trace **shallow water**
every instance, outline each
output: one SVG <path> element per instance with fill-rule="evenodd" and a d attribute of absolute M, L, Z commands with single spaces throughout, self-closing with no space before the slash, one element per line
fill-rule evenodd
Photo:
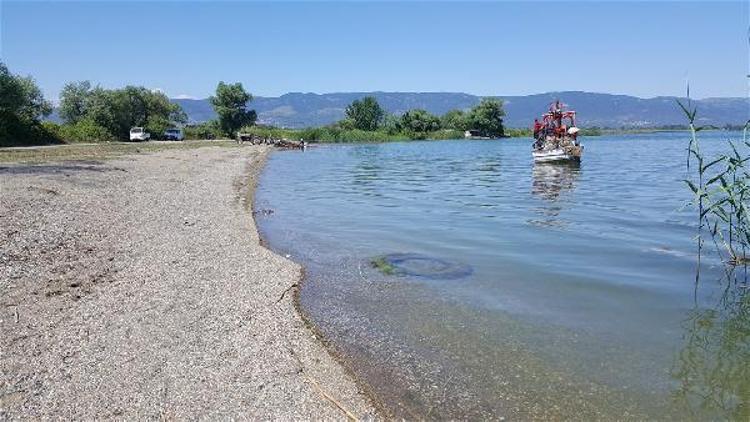
<path fill-rule="evenodd" d="M 416 142 L 312 147 L 304 152 L 277 152 L 270 157 L 256 194 L 256 209 L 274 209 L 274 214 L 258 218 L 259 229 L 271 246 L 306 266 L 308 276 L 300 295 L 303 308 L 363 380 L 372 386 L 390 410 L 401 417 L 561 419 L 699 417 L 745 417 L 750 399 L 750 328 L 748 313 L 723 299 L 717 260 L 709 256 L 697 293 L 695 287 L 695 229 L 692 209 L 683 207 L 691 195 L 684 183 L 687 135 L 677 133 L 584 138 L 585 152 L 581 166 L 532 164 L 529 140 Z M 421 259 L 405 261 L 408 271 L 382 271 L 372 266 L 372 259 L 390 254 L 416 254 Z M 729 133 L 704 133 L 702 146 L 709 154 L 721 150 Z M 454 267 L 464 270 L 454 277 L 425 276 L 419 272 L 451 271 Z"/>

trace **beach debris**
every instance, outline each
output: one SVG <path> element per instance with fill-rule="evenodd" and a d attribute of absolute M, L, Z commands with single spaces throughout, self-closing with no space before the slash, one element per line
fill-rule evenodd
<path fill-rule="evenodd" d="M 330 402 L 342 412 L 344 413 L 349 421 L 355 422 L 360 420 L 352 412 L 339 401 L 337 400 L 331 395 L 325 391 L 318 381 L 305 370 L 305 366 L 302 361 L 293 348 L 287 346 L 289 353 L 298 365 L 298 369 L 297 373 L 303 376 L 317 391 L 321 396 Z"/>
<path fill-rule="evenodd" d="M 288 292 L 298 287 L 299 287 L 298 283 L 293 283 L 283 291 L 279 298 L 277 299 L 275 303 L 277 304 L 281 302 L 285 297 Z"/>
<path fill-rule="evenodd" d="M 236 139 L 237 143 L 241 145 L 246 142 L 255 145 L 270 145 L 285 149 L 300 149 L 304 150 L 308 145 L 307 142 L 301 139 L 297 141 L 282 138 L 262 137 L 257 135 L 238 133 Z"/>
<path fill-rule="evenodd" d="M 271 209 L 258 209 L 260 210 L 255 210 L 252 212 L 253 216 L 259 216 L 257 215 L 265 216 L 269 216 L 273 214 L 275 210 Z"/>
<path fill-rule="evenodd" d="M 45 193 L 52 195 L 58 195 L 58 191 L 48 188 L 36 186 L 29 186 L 26 188 L 30 191 L 37 191 Z"/>
<path fill-rule="evenodd" d="M 371 266 L 385 275 L 408 276 L 437 280 L 452 280 L 467 277 L 473 273 L 473 269 L 468 265 L 443 259 L 416 253 L 394 253 L 375 257 L 370 260 Z"/>

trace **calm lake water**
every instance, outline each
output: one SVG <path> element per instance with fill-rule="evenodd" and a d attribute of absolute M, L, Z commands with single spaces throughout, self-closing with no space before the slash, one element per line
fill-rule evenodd
<path fill-rule="evenodd" d="M 717 258 L 706 257 L 701 283 L 695 288 L 695 221 L 693 209 L 683 207 L 692 195 L 683 182 L 688 137 L 685 133 L 584 137 L 585 152 L 581 166 L 533 165 L 529 140 L 408 142 L 402 143 L 318 146 L 303 151 L 276 152 L 270 158 L 256 194 L 256 209 L 273 209 L 275 213 L 258 219 L 259 229 L 272 248 L 305 265 L 307 279 L 301 291 L 301 306 L 351 367 L 395 415 L 409 418 L 622 419 L 694 417 L 747 419 L 750 415 L 750 311 L 721 282 Z M 721 151 L 727 138 L 741 139 L 741 134 L 714 132 L 702 134 L 703 147 L 708 153 Z M 372 265 L 373 257 L 395 254 L 396 272 L 387 275 Z"/>

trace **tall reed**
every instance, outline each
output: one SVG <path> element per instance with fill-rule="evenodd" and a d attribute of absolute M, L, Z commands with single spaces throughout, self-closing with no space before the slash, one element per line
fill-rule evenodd
<path fill-rule="evenodd" d="M 747 254 L 750 247 L 750 181 L 750 142 L 747 137 L 750 120 L 745 124 L 742 142 L 739 146 L 736 142 L 728 141 L 731 152 L 708 158 L 702 151 L 698 135 L 702 128 L 695 125 L 697 112 L 688 99 L 687 103 L 677 102 L 688 119 L 691 137 L 688 147 L 686 167 L 690 176 L 685 181 L 693 193 L 692 203 L 698 211 L 698 269 L 696 277 L 700 274 L 700 259 L 704 244 L 704 237 L 707 232 L 722 261 L 730 267 L 750 264 L 750 259 Z"/>

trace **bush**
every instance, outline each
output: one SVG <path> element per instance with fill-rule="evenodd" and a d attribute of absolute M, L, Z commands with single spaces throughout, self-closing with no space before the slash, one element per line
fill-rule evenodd
<path fill-rule="evenodd" d="M 64 143 L 53 128 L 45 123 L 24 121 L 16 119 L 12 116 L 6 116 L 1 119 L 4 124 L 0 124 L 0 147 L 22 146 L 33 145 L 58 144 Z"/>
<path fill-rule="evenodd" d="M 222 132 L 218 126 L 218 124 L 214 119 L 200 124 L 185 126 L 183 129 L 185 139 L 197 140 L 214 139 L 222 138 L 223 136 Z"/>
<path fill-rule="evenodd" d="M 408 140 L 411 138 L 406 134 L 398 134 L 392 135 L 384 131 L 366 131 L 358 129 L 354 129 L 350 130 L 337 130 L 329 132 L 328 137 L 323 139 L 319 139 L 319 141 L 324 142 L 381 142 L 403 140 Z"/>
<path fill-rule="evenodd" d="M 329 126 L 299 129 L 286 129 L 264 126 L 246 126 L 241 129 L 240 133 L 251 134 L 263 138 L 301 140 L 314 142 L 329 143 L 375 142 L 402 141 L 420 139 L 439 139 L 443 140 L 450 139 L 463 139 L 463 132 L 459 130 L 444 129 L 427 133 L 419 132 L 412 133 L 408 132 L 395 132 L 386 129 L 374 131 L 367 131 L 356 129 L 343 128 L 338 124 Z"/>
<path fill-rule="evenodd" d="M 0 60 L 0 146 L 13 146 L 55 143 L 59 141 L 45 129 L 41 122 L 42 118 L 50 113 L 52 109 L 51 104 L 43 98 L 42 92 L 31 77 L 24 77 L 11 73 L 5 64 Z"/>
<path fill-rule="evenodd" d="M 58 126 L 57 133 L 62 140 L 72 143 L 88 143 L 111 142 L 116 140 L 116 137 L 109 132 L 106 128 L 98 125 L 92 120 L 87 117 L 74 124 L 66 124 Z"/>
<path fill-rule="evenodd" d="M 279 139 L 283 138 L 295 140 L 305 137 L 300 134 L 306 130 L 295 130 L 278 128 L 267 126 L 245 126 L 240 129 L 239 133 L 255 135 L 256 137 Z M 312 138 L 304 138 L 308 140 Z"/>
<path fill-rule="evenodd" d="M 62 125 L 56 123 L 51 121 L 42 121 L 41 124 L 41 129 L 47 133 L 49 137 L 56 139 L 60 141 L 63 141 L 61 134 Z"/>
<path fill-rule="evenodd" d="M 532 137 L 533 133 L 532 129 L 528 128 L 505 128 L 505 135 L 511 137 Z"/>
<path fill-rule="evenodd" d="M 187 117 L 179 105 L 171 103 L 165 94 L 149 90 L 143 87 L 130 86 L 120 89 L 104 89 L 98 86 L 94 87 L 87 81 L 67 84 L 61 94 L 60 113 L 68 127 L 63 135 L 76 142 L 93 142 L 116 139 L 128 140 L 131 127 L 143 127 L 157 139 L 166 129 L 185 122 Z"/>

